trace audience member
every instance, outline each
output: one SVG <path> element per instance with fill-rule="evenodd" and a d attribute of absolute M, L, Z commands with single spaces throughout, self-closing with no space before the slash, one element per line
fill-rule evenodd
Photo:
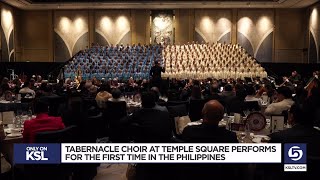
<path fill-rule="evenodd" d="M 223 119 L 224 111 L 224 107 L 219 102 L 215 100 L 211 100 L 205 104 L 202 111 L 203 117 L 203 122 L 201 125 L 197 126 L 187 126 L 183 131 L 182 137 L 186 142 L 195 143 L 193 142 L 206 143 L 238 143 L 237 138 L 235 133 L 227 130 L 225 128 L 221 127 L 218 126 L 219 121 Z"/>
<path fill-rule="evenodd" d="M 106 101 L 108 101 L 108 99 L 112 98 L 112 95 L 110 94 L 111 90 L 110 92 L 110 87 L 107 83 L 103 83 L 100 87 L 95 99 L 99 108 L 106 108 Z"/>
<path fill-rule="evenodd" d="M 25 81 L 23 86 L 22 89 L 20 89 L 19 93 L 22 94 L 26 95 L 27 97 L 28 93 L 32 98 L 35 98 L 36 93 L 35 92 L 32 88 L 31 90 L 31 86 L 32 86 L 30 82 L 29 81 Z"/>
<path fill-rule="evenodd" d="M 136 141 L 143 143 L 152 142 L 152 143 L 161 142 L 169 142 L 172 136 L 172 129 L 168 111 L 160 110 L 156 108 L 155 96 L 153 92 L 146 92 L 142 94 L 141 98 L 142 102 L 142 108 L 133 113 L 133 114 L 124 120 L 123 123 L 133 125 L 134 128 L 133 135 Z"/>
<path fill-rule="evenodd" d="M 43 100 L 39 99 L 35 102 L 35 107 L 34 111 L 36 115 L 37 115 L 35 119 L 29 120 L 24 122 L 23 141 L 26 143 L 34 143 L 36 133 L 46 131 L 53 131 L 61 129 L 64 129 L 64 124 L 62 121 L 61 117 L 52 117 L 48 115 L 48 107 L 47 103 L 43 102 Z"/>
<path fill-rule="evenodd" d="M 265 113 L 267 115 L 281 115 L 283 111 L 290 109 L 294 102 L 292 99 L 292 92 L 289 87 L 283 86 L 281 87 L 280 87 L 275 91 L 277 91 L 276 95 L 277 99 L 266 108 Z"/>
<path fill-rule="evenodd" d="M 157 109 L 161 111 L 168 111 L 166 107 L 164 106 L 160 106 L 159 103 L 165 103 L 165 101 L 164 101 L 159 98 L 160 96 L 160 92 L 158 88 L 156 87 L 152 87 L 150 91 L 154 93 L 155 97 L 155 101 L 156 103 L 154 107 L 154 109 Z"/>
<path fill-rule="evenodd" d="M 218 127 L 219 121 L 223 118 L 224 112 L 224 108 L 219 102 L 215 100 L 211 100 L 205 104 L 202 111 L 203 117 L 203 123 L 200 125 L 194 125 L 185 127 L 183 131 L 182 136 L 183 140 L 188 143 L 238 143 L 237 137 L 235 133 L 231 131 L 227 130 L 223 127 Z M 212 175 L 219 177 L 230 178 L 235 176 L 235 168 L 231 164 L 226 165 L 220 164 L 184 164 L 178 167 L 180 167 L 182 179 L 208 179 L 212 178 Z M 239 166 L 236 168 L 240 169 Z M 198 172 L 201 171 L 201 173 Z"/>

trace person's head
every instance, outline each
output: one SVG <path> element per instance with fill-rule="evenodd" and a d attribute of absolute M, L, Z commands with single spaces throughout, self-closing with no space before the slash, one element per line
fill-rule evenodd
<path fill-rule="evenodd" d="M 43 82 L 42 84 L 41 82 L 40 89 L 41 90 L 45 91 L 47 88 L 48 84 L 45 82 Z"/>
<path fill-rule="evenodd" d="M 229 92 L 231 92 L 233 89 L 231 84 L 226 84 L 224 87 L 224 91 Z"/>
<path fill-rule="evenodd" d="M 244 101 L 247 95 L 246 91 L 244 89 L 240 89 L 236 91 L 236 96 L 242 101 Z"/>
<path fill-rule="evenodd" d="M 31 87 L 34 86 L 35 82 L 35 79 L 33 78 L 31 78 L 29 82 L 30 82 L 30 85 Z"/>
<path fill-rule="evenodd" d="M 30 87 L 30 83 L 31 82 L 28 81 L 24 82 L 23 87 L 23 88 L 28 87 Z"/>
<path fill-rule="evenodd" d="M 209 124 L 218 125 L 219 121 L 223 118 L 224 112 L 224 107 L 219 102 L 215 100 L 210 100 L 212 101 L 208 101 L 204 106 L 202 110 L 203 120 L 203 122 Z"/>
<path fill-rule="evenodd" d="M 102 83 L 99 89 L 100 93 L 101 91 L 105 91 L 110 92 L 110 85 L 107 83 Z"/>
<path fill-rule="evenodd" d="M 297 71 L 293 71 L 292 74 L 293 77 L 297 75 Z"/>
<path fill-rule="evenodd" d="M 159 62 L 157 61 L 153 62 L 155 63 L 155 66 L 159 66 Z"/>
<path fill-rule="evenodd" d="M 210 86 L 210 90 L 211 94 L 219 93 L 219 85 L 216 83 L 214 83 L 214 84 Z"/>
<path fill-rule="evenodd" d="M 8 84 L 9 83 L 9 79 L 6 77 L 4 77 L 1 82 L 1 86 L 3 84 Z"/>
<path fill-rule="evenodd" d="M 288 113 L 288 122 L 290 125 L 294 125 L 298 124 L 306 126 L 313 126 L 313 122 L 311 118 L 305 118 L 310 116 L 307 116 L 313 112 L 307 112 L 311 110 L 308 110 L 304 107 L 301 105 L 297 104 L 293 104 L 290 109 Z"/>
<path fill-rule="evenodd" d="M 116 88 L 117 89 L 113 89 L 112 92 L 112 97 L 115 99 L 119 99 L 121 97 L 121 93 L 120 89 Z"/>
<path fill-rule="evenodd" d="M 285 86 L 281 86 L 283 87 L 279 87 L 276 91 L 277 91 L 277 98 L 280 102 L 281 101 L 285 99 L 292 98 L 292 92 L 290 88 Z"/>
<path fill-rule="evenodd" d="M 39 84 L 42 80 L 42 78 L 39 74 L 37 77 L 37 82 L 39 82 Z"/>
<path fill-rule="evenodd" d="M 150 91 L 148 92 L 146 92 L 142 93 L 141 97 L 142 107 L 145 108 L 153 108 L 155 106 L 156 100 L 155 93 Z"/>
<path fill-rule="evenodd" d="M 153 87 L 149 90 L 155 94 L 155 101 L 157 102 L 158 101 L 160 96 L 160 92 L 158 87 Z"/>
<path fill-rule="evenodd" d="M 192 85 L 199 86 L 200 86 L 200 81 L 198 80 L 193 80 Z"/>
<path fill-rule="evenodd" d="M 255 89 L 252 85 L 248 85 L 246 88 L 247 95 L 255 95 Z"/>
<path fill-rule="evenodd" d="M 191 98 L 196 99 L 201 99 L 201 90 L 200 86 L 196 85 L 195 84 L 192 88 L 191 93 Z"/>
<path fill-rule="evenodd" d="M 34 105 L 34 110 L 35 114 L 48 113 L 48 104 L 45 100 L 44 98 L 39 98 L 41 99 L 36 99 Z"/>

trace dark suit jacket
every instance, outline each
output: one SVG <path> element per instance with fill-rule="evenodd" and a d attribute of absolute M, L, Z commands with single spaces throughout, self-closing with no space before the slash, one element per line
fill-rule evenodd
<path fill-rule="evenodd" d="M 215 93 L 213 94 L 211 94 L 206 97 L 207 102 L 208 101 L 212 100 L 216 100 L 220 102 L 221 100 L 221 96 L 219 94 Z"/>
<path fill-rule="evenodd" d="M 237 179 L 241 179 L 241 175 L 237 171 L 241 171 L 242 165 L 236 164 L 213 163 L 209 163 L 199 164 L 201 163 L 193 164 L 188 163 L 180 165 L 181 179 L 214 179 L 221 179 L 219 178 L 228 179 L 232 179 L 233 177 L 237 177 Z M 223 128 L 213 125 L 202 124 L 197 126 L 187 126 L 182 133 L 182 137 L 185 142 L 190 143 L 238 143 L 238 141 L 235 133 L 227 130 Z"/>
<path fill-rule="evenodd" d="M 271 139 L 270 142 L 273 143 L 307 143 L 307 147 L 308 155 L 316 156 L 320 157 L 320 131 L 315 129 L 311 127 L 306 127 L 302 125 L 296 125 L 291 128 L 286 130 L 274 133 L 273 133 L 269 135 Z"/>
<path fill-rule="evenodd" d="M 203 124 L 201 125 L 191 126 L 187 126 L 184 130 L 182 134 L 182 137 L 184 141 L 192 143 L 238 143 L 237 137 L 235 133 L 231 131 L 229 131 L 224 128 L 219 127 L 214 125 Z"/>
<path fill-rule="evenodd" d="M 130 129 L 129 131 L 130 135 L 134 137 L 135 142 L 146 143 L 148 143 L 169 142 L 172 136 L 172 124 L 169 117 L 169 112 L 165 111 L 158 110 L 153 108 L 143 108 L 135 112 L 130 116 L 125 119 L 122 120 L 122 124 L 126 124 L 129 125 Z"/>
<path fill-rule="evenodd" d="M 239 98 L 240 97 L 234 96 L 221 96 L 221 101 L 226 110 L 226 111 L 228 114 L 233 113 L 242 113 L 244 106 L 245 106 L 244 101 Z"/>

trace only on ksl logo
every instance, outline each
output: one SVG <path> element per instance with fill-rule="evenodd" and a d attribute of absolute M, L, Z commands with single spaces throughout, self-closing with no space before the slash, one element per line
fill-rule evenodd
<path fill-rule="evenodd" d="M 306 144 L 285 144 L 284 147 L 284 171 L 294 172 L 297 171 L 307 171 L 307 166 L 306 162 L 307 156 L 307 149 Z"/>
<path fill-rule="evenodd" d="M 48 157 L 45 157 L 45 152 L 48 151 L 48 147 L 45 147 L 41 146 L 39 147 L 27 147 L 26 150 L 26 160 L 32 160 L 41 161 L 39 160 L 47 161 L 48 159 Z"/>
<path fill-rule="evenodd" d="M 61 155 L 60 144 L 14 144 L 14 163 L 17 164 L 56 164 L 60 163 L 61 160 L 60 153 Z"/>

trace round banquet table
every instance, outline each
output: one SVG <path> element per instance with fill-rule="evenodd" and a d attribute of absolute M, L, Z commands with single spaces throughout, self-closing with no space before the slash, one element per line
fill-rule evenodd
<path fill-rule="evenodd" d="M 15 102 L 5 101 L 1 100 L 0 103 L 0 112 L 13 111 L 17 112 L 15 111 L 19 110 L 26 111 L 29 109 L 30 104 L 28 103 Z"/>

